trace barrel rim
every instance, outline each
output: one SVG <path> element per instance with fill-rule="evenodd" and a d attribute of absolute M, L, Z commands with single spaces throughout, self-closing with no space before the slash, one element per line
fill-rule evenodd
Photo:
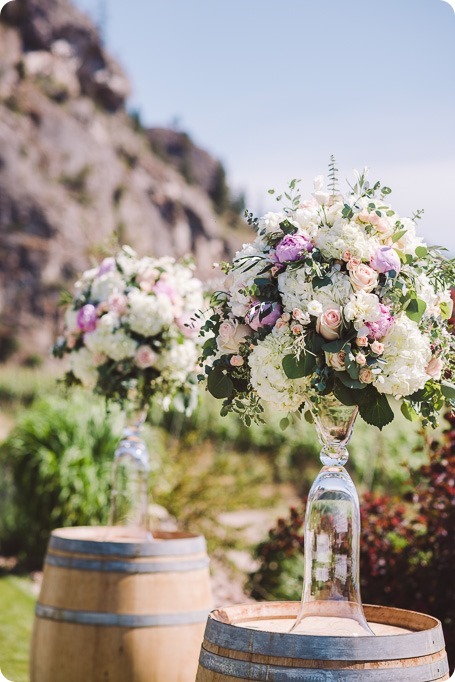
<path fill-rule="evenodd" d="M 299 602 L 263 602 L 259 605 L 240 605 L 212 611 L 208 618 L 204 638 L 213 645 L 239 652 L 260 654 L 265 652 L 272 656 L 283 656 L 283 641 L 286 637 L 286 658 L 314 658 L 320 660 L 331 660 L 338 657 L 342 660 L 374 661 L 384 659 L 395 660 L 436 653 L 444 649 L 444 640 L 441 623 L 432 616 L 402 609 L 369 605 L 364 605 L 366 616 L 373 622 L 384 622 L 374 618 L 385 612 L 392 616 L 394 613 L 400 624 L 405 614 L 412 614 L 423 622 L 431 623 L 433 627 L 402 634 L 353 638 L 340 636 L 326 636 L 302 635 L 286 633 L 274 633 L 277 637 L 270 637 L 270 631 L 252 629 L 218 619 L 216 614 L 225 619 L 230 615 L 244 611 L 246 607 L 259 606 L 263 614 L 262 618 L 282 615 L 289 618 L 289 606 L 292 614 L 298 615 Z M 381 643 L 380 652 L 377 643 L 379 638 Z"/>
<path fill-rule="evenodd" d="M 206 542 L 204 536 L 182 532 L 155 532 L 155 538 L 158 542 L 151 540 L 146 542 L 91 539 L 96 532 L 107 531 L 108 527 L 94 526 L 80 526 L 74 527 L 59 528 L 52 531 L 48 547 L 48 551 L 56 550 L 60 551 L 73 552 L 80 554 L 93 554 L 101 556 L 144 557 L 164 556 L 193 554 L 206 552 Z M 83 538 L 84 531 L 89 537 Z M 74 537 L 81 534 L 82 537 Z"/>
<path fill-rule="evenodd" d="M 272 679 L 278 682 L 300 682 L 304 679 L 310 679 L 328 682 L 334 682 L 338 679 L 355 682 L 364 682 L 366 674 L 373 673 L 373 677 L 369 676 L 368 679 L 389 682 L 392 674 L 394 682 L 409 682 L 410 671 L 415 675 L 411 678 L 417 682 L 427 682 L 431 680 L 437 681 L 445 678 L 449 670 L 447 657 L 439 662 L 426 662 L 421 665 L 405 668 L 400 667 L 369 670 L 338 669 L 330 670 L 302 667 L 294 668 L 275 664 L 253 663 L 248 660 L 242 660 L 227 658 L 218 654 L 214 654 L 202 648 L 199 660 L 200 668 L 231 677 L 265 682 Z M 339 677 L 340 672 L 343 677 Z"/>

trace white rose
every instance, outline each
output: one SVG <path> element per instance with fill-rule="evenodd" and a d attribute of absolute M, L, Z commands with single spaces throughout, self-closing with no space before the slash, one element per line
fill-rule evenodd
<path fill-rule="evenodd" d="M 323 306 L 320 302 L 316 300 L 313 300 L 308 303 L 307 311 L 308 313 L 309 314 L 317 317 L 322 314 L 323 310 Z"/>

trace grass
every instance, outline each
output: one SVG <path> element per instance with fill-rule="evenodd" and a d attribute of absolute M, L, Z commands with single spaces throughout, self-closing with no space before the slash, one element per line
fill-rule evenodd
<path fill-rule="evenodd" d="M 31 580 L 10 576 L 0 578 L 0 669 L 5 677 L 13 682 L 29 682 L 28 666 L 30 641 L 33 621 L 35 599 L 31 593 Z"/>

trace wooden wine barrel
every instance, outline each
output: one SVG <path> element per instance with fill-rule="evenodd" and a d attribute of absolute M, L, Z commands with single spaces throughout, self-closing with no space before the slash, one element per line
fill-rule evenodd
<path fill-rule="evenodd" d="M 242 605 L 212 612 L 207 623 L 196 682 L 296 682 L 426 682 L 449 679 L 449 670 L 441 625 L 438 620 L 422 614 L 393 608 L 365 606 L 365 614 L 376 636 L 354 637 L 315 636 L 288 634 L 299 609 L 299 603 L 279 602 Z"/>
<path fill-rule="evenodd" d="M 108 529 L 97 527 L 80 527 L 54 530 L 51 537 L 46 558 L 41 593 L 37 604 L 31 651 L 31 682 L 194 682 L 205 624 L 212 602 L 206 545 L 203 537 L 181 533 L 158 533 L 152 541 L 138 541 L 125 534 L 126 529 Z"/>

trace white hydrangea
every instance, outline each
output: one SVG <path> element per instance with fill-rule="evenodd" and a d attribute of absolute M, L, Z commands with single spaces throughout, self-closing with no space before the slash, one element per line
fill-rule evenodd
<path fill-rule="evenodd" d="M 92 389 L 96 386 L 98 375 L 96 367 L 94 364 L 92 354 L 87 348 L 84 347 L 71 353 L 70 356 L 69 363 L 70 369 L 74 375 L 82 384 L 85 388 Z"/>
<path fill-rule="evenodd" d="M 422 238 L 416 235 L 416 227 L 414 221 L 408 218 L 401 218 L 402 227 L 399 230 L 407 230 L 394 245 L 397 248 L 406 254 L 415 255 L 415 251 L 418 246 L 426 246 Z"/>
<path fill-rule="evenodd" d="M 286 326 L 274 331 L 256 345 L 248 359 L 251 370 L 251 384 L 261 399 L 271 404 L 274 409 L 281 411 L 296 411 L 303 401 L 303 392 L 307 383 L 306 379 L 291 380 L 286 375 L 282 367 L 282 359 L 292 351 L 292 335 Z"/>
<path fill-rule="evenodd" d="M 335 269 L 331 271 L 330 276 L 332 283 L 326 286 L 314 290 L 312 284 L 309 280 L 303 268 L 293 270 L 288 268 L 278 276 L 278 288 L 281 295 L 285 311 L 291 313 L 296 307 L 304 312 L 310 312 L 307 307 L 311 301 L 315 300 L 321 304 L 323 310 L 338 308 L 345 305 L 349 300 L 353 292 L 352 286 L 347 275 Z"/>
<path fill-rule="evenodd" d="M 108 357 L 117 362 L 134 356 L 138 346 L 137 342 L 128 335 L 123 329 L 120 329 L 107 337 L 106 341 L 105 352 Z"/>
<path fill-rule="evenodd" d="M 320 221 L 319 210 L 319 204 L 314 200 L 306 202 L 292 213 L 290 217 L 291 222 L 298 228 L 298 233 L 305 235 L 306 237 L 313 238 L 317 232 Z"/>
<path fill-rule="evenodd" d="M 250 244 L 245 244 L 241 250 L 237 252 L 234 258 L 234 267 L 227 276 L 225 282 L 226 289 L 231 293 L 230 305 L 233 315 L 237 317 L 244 317 L 251 306 L 251 297 L 242 292 L 253 286 L 254 280 L 264 268 L 269 261 L 264 257 L 263 246 L 257 239 L 256 241 Z M 269 271 L 260 276 L 266 277 L 270 277 Z M 252 259 L 257 256 L 257 260 Z"/>
<path fill-rule="evenodd" d="M 296 308 L 300 308 L 303 312 L 307 312 L 308 303 L 315 298 L 315 293 L 313 288 L 311 282 L 307 281 L 307 277 L 303 268 L 295 269 L 287 268 L 284 272 L 278 275 L 278 289 L 282 298 L 285 311 L 291 313 Z"/>
<path fill-rule="evenodd" d="M 430 377 L 426 374 L 425 370 L 432 356 L 429 338 L 422 335 L 417 324 L 408 318 L 404 312 L 396 320 L 394 325 L 384 339 L 384 351 L 381 358 L 385 363 L 382 373 L 375 375 L 374 384 L 378 392 L 389 394 L 399 398 L 407 396 L 422 388 Z"/>
<path fill-rule="evenodd" d="M 110 325 L 107 320 L 111 314 L 111 312 L 101 318 L 98 326 L 93 332 L 89 332 L 84 335 L 84 342 L 87 349 L 95 356 L 106 356 L 117 362 L 134 356 L 138 346 L 137 342 L 133 339 L 121 328 L 118 329 Z M 95 361 L 92 356 L 92 363 Z"/>
<path fill-rule="evenodd" d="M 158 357 L 155 366 L 161 372 L 164 378 L 179 384 L 185 384 L 189 374 L 195 370 L 199 354 L 194 342 L 186 339 L 181 343 L 174 343 L 167 347 L 163 351 Z"/>
<path fill-rule="evenodd" d="M 137 333 L 145 337 L 155 336 L 172 323 L 174 316 L 173 306 L 168 296 L 161 294 L 154 294 L 150 295 L 134 288 L 128 295 L 128 307 L 127 320 L 132 330 Z"/>
<path fill-rule="evenodd" d="M 92 283 L 91 292 L 91 298 L 93 301 L 102 302 L 107 300 L 111 294 L 124 290 L 125 283 L 118 271 L 113 270 L 94 278 Z"/>
<path fill-rule="evenodd" d="M 349 301 L 344 307 L 344 316 L 347 321 L 353 321 L 355 329 L 359 330 L 364 327 L 366 322 L 376 322 L 381 316 L 380 300 L 375 294 L 367 293 L 362 289 L 351 296 Z"/>
<path fill-rule="evenodd" d="M 370 258 L 380 246 L 379 240 L 375 237 L 368 236 L 362 227 L 353 222 L 347 223 L 343 220 L 339 220 L 332 226 L 324 226 L 319 229 L 314 240 L 315 246 L 319 248 L 324 258 L 331 259 L 340 260 L 345 253 L 349 252 L 351 257 L 360 259 L 369 262 Z"/>
<path fill-rule="evenodd" d="M 286 213 L 282 212 L 269 212 L 262 216 L 259 220 L 259 232 L 263 235 L 272 234 L 280 231 L 280 223 L 287 219 Z"/>

